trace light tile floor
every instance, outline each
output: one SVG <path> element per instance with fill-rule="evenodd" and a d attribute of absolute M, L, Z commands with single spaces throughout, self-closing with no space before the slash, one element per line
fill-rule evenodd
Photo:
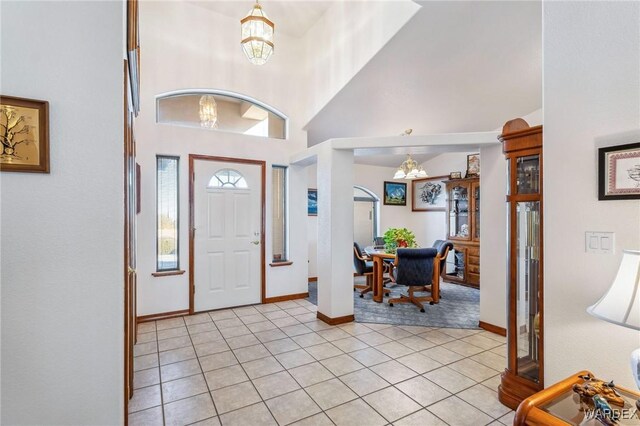
<path fill-rule="evenodd" d="M 499 374 L 506 364 L 505 338 L 485 331 L 358 323 L 330 326 L 315 319 L 316 306 L 305 299 L 225 310 L 141 324 L 135 349 L 134 395 L 129 404 L 129 425 L 237 425 L 248 426 L 271 425 L 462 425 L 511 425 L 514 412 L 497 402 Z"/>

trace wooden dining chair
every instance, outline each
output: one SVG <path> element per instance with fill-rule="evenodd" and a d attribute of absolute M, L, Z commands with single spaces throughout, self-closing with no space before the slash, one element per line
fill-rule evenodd
<path fill-rule="evenodd" d="M 354 242 L 353 248 L 354 254 L 354 266 L 357 275 L 366 277 L 366 285 L 354 284 L 354 291 L 360 289 L 360 297 L 364 297 L 366 293 L 373 290 L 373 263 L 371 259 L 363 253 L 358 243 Z"/>
<path fill-rule="evenodd" d="M 440 275 L 441 277 L 445 270 L 446 260 L 449 251 L 453 249 L 453 245 L 450 241 L 442 240 L 437 240 L 433 243 L 432 247 L 438 250 L 438 258 L 440 259 L 439 270 Z M 441 290 L 439 286 L 439 292 L 438 297 L 441 298 Z"/>

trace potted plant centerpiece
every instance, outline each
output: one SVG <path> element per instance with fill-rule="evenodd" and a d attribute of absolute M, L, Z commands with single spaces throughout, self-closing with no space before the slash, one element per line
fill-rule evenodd
<path fill-rule="evenodd" d="M 397 248 L 414 248 L 418 247 L 415 237 L 414 233 L 406 228 L 391 228 L 386 231 L 384 235 L 385 247 L 385 252 L 392 254 L 396 254 Z"/>

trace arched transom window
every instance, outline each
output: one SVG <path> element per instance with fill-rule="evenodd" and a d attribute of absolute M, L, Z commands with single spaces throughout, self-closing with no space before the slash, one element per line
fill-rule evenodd
<path fill-rule="evenodd" d="M 242 189 L 247 189 L 248 187 L 247 183 L 245 179 L 242 174 L 235 170 L 231 169 L 222 169 L 217 171 L 209 181 L 208 188 Z"/>
<path fill-rule="evenodd" d="M 288 118 L 281 112 L 273 107 L 248 96 L 233 92 L 214 89 L 189 89 L 164 93 L 156 96 L 156 122 L 164 124 L 192 127 L 268 138 L 287 139 Z"/>

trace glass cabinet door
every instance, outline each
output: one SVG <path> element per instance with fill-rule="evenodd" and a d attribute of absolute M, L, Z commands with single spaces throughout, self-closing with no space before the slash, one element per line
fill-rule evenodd
<path fill-rule="evenodd" d="M 450 238 L 459 239 L 470 239 L 471 226 L 469 212 L 469 185 L 457 185 L 449 189 L 449 235 Z"/>
<path fill-rule="evenodd" d="M 516 265 L 516 329 L 517 363 L 516 367 L 517 375 L 535 382 L 539 381 L 539 307 L 540 271 L 540 202 L 536 201 L 516 202 L 516 242 L 517 246 Z"/>
<path fill-rule="evenodd" d="M 540 187 L 540 155 L 529 155 L 531 156 L 518 157 L 516 160 L 516 194 L 534 194 L 539 193 Z"/>
<path fill-rule="evenodd" d="M 449 251 L 446 260 L 445 273 L 450 279 L 462 281 L 466 280 L 465 274 L 466 254 L 466 250 L 461 248 L 462 249 L 453 248 L 455 249 Z"/>
<path fill-rule="evenodd" d="M 480 183 L 472 183 L 472 191 L 474 200 L 473 207 L 473 240 L 477 242 L 480 238 Z"/>

